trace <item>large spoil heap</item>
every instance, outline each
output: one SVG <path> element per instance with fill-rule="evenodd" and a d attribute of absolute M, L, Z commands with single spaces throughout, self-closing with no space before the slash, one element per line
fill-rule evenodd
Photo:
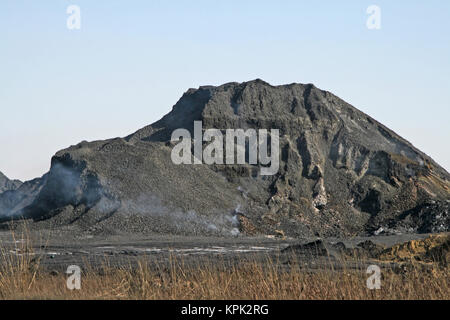
<path fill-rule="evenodd" d="M 212 235 L 261 234 L 284 234 L 292 236 L 345 236 L 386 232 L 436 232 L 449 230 L 450 175 L 430 158 L 392 131 L 331 93 L 317 88 L 311 84 L 296 84 L 273 86 L 260 80 L 241 83 L 229 83 L 217 87 L 207 86 L 188 90 L 165 117 L 125 138 L 80 143 L 58 152 L 52 159 L 49 174 L 0 194 L 0 212 L 5 220 L 16 218 L 32 218 L 37 225 L 57 227 L 62 226 L 85 232 L 135 232 Z M 232 129 L 280 129 L 280 164 L 278 173 L 272 176 L 260 176 L 258 165 L 175 165 L 171 160 L 171 151 L 174 145 L 170 141 L 173 130 L 184 127 L 192 132 L 195 120 L 202 121 L 203 128 Z"/>

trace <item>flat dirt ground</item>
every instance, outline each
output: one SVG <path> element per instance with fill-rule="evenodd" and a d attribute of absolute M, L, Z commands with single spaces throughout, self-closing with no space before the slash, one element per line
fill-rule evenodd
<path fill-rule="evenodd" d="M 265 237 L 246 237 L 224 238 L 169 236 L 155 235 L 151 236 L 135 235 L 98 236 L 86 235 L 74 235 L 70 232 L 56 232 L 42 230 L 38 232 L 0 231 L 0 246 L 3 252 L 2 259 L 6 255 L 33 255 L 40 261 L 40 266 L 49 271 L 64 272 L 69 265 L 75 265 L 95 268 L 100 267 L 106 263 L 110 266 L 117 267 L 125 265 L 133 265 L 136 261 L 144 259 L 161 263 L 169 263 L 173 258 L 188 264 L 204 259 L 226 263 L 236 263 L 244 261 L 264 261 L 268 259 L 284 267 L 292 258 L 292 254 L 282 250 L 292 245 L 305 244 L 318 239 L 277 239 Z M 339 254 L 333 249 L 333 245 L 339 242 L 344 243 L 347 248 L 354 248 L 360 243 L 367 240 L 387 247 L 415 239 L 424 239 L 428 234 L 407 234 L 401 235 L 366 237 L 357 237 L 350 239 L 338 239 L 332 238 L 322 239 L 329 250 L 329 254 L 323 255 L 300 255 L 296 257 L 300 265 L 307 269 L 314 269 L 329 265 L 339 269 Z M 354 267 L 362 267 L 360 263 L 354 261 Z M 368 264 L 370 259 L 363 263 Z"/>

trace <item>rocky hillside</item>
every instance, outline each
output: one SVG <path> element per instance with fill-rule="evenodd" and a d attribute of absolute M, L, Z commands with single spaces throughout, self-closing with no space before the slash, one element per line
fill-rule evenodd
<path fill-rule="evenodd" d="M 0 193 L 1 193 L 8 190 L 14 190 L 18 188 L 22 183 L 21 181 L 17 180 L 9 180 L 1 171 L 0 174 Z"/>
<path fill-rule="evenodd" d="M 0 210 L 4 217 L 22 217 L 33 219 L 38 226 L 66 226 L 91 233 L 148 232 L 183 234 L 216 234 L 220 235 L 257 234 L 344 236 L 390 232 L 436 232 L 449 230 L 450 175 L 430 158 L 392 131 L 331 93 L 317 88 L 311 84 L 296 84 L 273 86 L 260 80 L 241 83 L 229 83 L 218 87 L 208 86 L 188 90 L 164 118 L 124 138 L 81 143 L 58 152 L 52 159 L 50 172 L 42 178 L 26 183 L 19 189 L 0 196 Z M 258 165 L 174 165 L 170 156 L 174 144 L 169 140 L 174 129 L 185 128 L 193 133 L 194 120 L 202 120 L 204 129 L 252 128 L 280 129 L 280 168 L 277 175 L 261 177 Z"/>

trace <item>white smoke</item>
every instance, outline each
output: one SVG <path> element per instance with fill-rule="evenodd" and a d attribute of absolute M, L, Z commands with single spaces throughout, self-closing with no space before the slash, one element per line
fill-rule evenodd
<path fill-rule="evenodd" d="M 160 199 L 152 195 L 142 195 L 135 200 L 122 200 L 121 212 L 140 215 L 154 219 L 156 223 L 160 223 L 162 231 L 167 228 L 178 233 L 189 234 L 203 234 L 223 236 L 230 235 L 235 236 L 239 234 L 239 221 L 235 213 L 223 212 L 215 212 L 210 215 L 199 214 L 193 210 L 183 211 L 170 208 L 162 203 Z M 158 229 L 157 224 L 154 229 Z"/>

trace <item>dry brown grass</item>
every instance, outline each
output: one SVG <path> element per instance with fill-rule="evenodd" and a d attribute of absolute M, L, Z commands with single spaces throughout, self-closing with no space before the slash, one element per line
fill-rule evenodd
<path fill-rule="evenodd" d="M 115 268 L 109 266 L 107 259 L 100 271 L 88 267 L 83 270 L 81 281 L 81 290 L 69 290 L 66 286 L 67 275 L 61 273 L 53 275 L 41 268 L 39 257 L 31 254 L 32 248 L 27 241 L 18 241 L 16 250 L 22 254 L 12 254 L 9 250 L 1 249 L 0 278 L 0 299 L 226 299 L 390 299 L 449 299 L 450 280 L 448 268 L 430 264 L 426 270 L 420 265 L 411 264 L 407 270 L 399 273 L 389 269 L 383 269 L 381 290 L 370 290 L 366 288 L 367 275 L 364 270 L 347 269 L 336 271 L 326 268 L 312 272 L 303 270 L 299 265 L 291 265 L 287 268 L 267 257 L 266 261 L 249 260 L 230 266 L 208 258 L 200 259 L 194 264 L 186 265 L 183 259 L 172 256 L 169 263 L 161 264 L 149 258 L 138 260 L 132 265 Z"/>

